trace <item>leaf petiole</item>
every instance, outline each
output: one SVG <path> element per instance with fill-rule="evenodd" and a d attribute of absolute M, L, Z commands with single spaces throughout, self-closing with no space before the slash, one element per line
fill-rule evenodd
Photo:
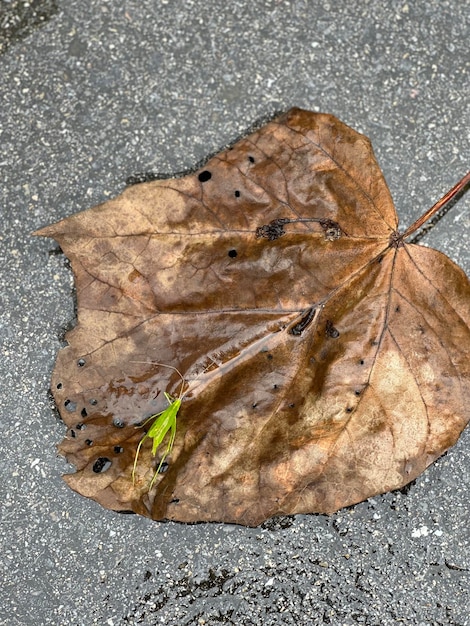
<path fill-rule="evenodd" d="M 457 196 L 461 193 L 465 191 L 466 187 L 470 184 L 470 172 L 468 172 L 462 179 L 419 218 L 405 230 L 405 232 L 400 235 L 398 239 L 402 241 L 418 230 L 421 226 L 445 207 Z"/>

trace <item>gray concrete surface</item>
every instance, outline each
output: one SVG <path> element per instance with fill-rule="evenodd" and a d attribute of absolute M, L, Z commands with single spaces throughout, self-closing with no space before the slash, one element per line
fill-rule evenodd
<path fill-rule="evenodd" d="M 6 30 L 5 19 L 27 3 L 0 1 L 0 25 L 5 43 L 0 61 L 0 170 L 1 174 L 0 287 L 1 390 L 0 453 L 1 482 L 0 625 L 198 625 L 357 624 L 470 625 L 470 433 L 467 429 L 457 445 L 404 492 L 385 494 L 329 517 L 316 515 L 277 519 L 255 530 L 219 524 L 184 525 L 155 523 L 139 517 L 112 513 L 70 491 L 59 477 L 69 468 L 54 450 L 64 433 L 46 393 L 62 330 L 73 317 L 72 278 L 63 257 L 54 253 L 54 242 L 29 237 L 32 230 L 120 193 L 128 176 L 141 171 L 174 172 L 188 168 L 237 137 L 257 118 L 294 105 L 331 112 L 371 138 L 405 226 L 466 173 L 469 163 L 469 4 L 463 0 L 284 1 L 92 0 L 50 2 L 51 17 L 18 32 Z M 470 200 L 469 193 L 424 240 L 444 251 L 470 273 Z"/>

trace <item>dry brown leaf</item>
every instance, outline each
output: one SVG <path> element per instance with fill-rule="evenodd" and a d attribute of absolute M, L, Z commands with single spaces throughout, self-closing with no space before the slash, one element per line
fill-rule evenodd
<path fill-rule="evenodd" d="M 153 518 L 186 521 L 218 520 L 254 526 L 273 515 L 332 511 L 409 483 L 455 442 L 470 416 L 470 284 L 464 272 L 439 251 L 404 243 L 397 233 L 397 215 L 368 140 L 331 116 L 294 109 L 210 160 L 203 169 L 186 177 L 135 185 L 111 201 L 45 228 L 37 234 L 55 238 L 71 262 L 77 286 L 78 325 L 65 336 L 69 345 L 59 352 L 51 386 L 61 415 L 69 429 L 60 449 L 78 471 L 64 478 L 73 489 L 113 510 L 131 510 Z M 175 372 L 156 363 L 172 365 L 181 371 L 188 385 L 177 420 L 176 440 L 165 470 L 149 493 L 148 486 L 160 459 L 152 457 L 149 440 L 142 446 L 134 485 L 131 476 L 137 446 L 144 432 L 135 426 L 165 407 L 164 391 L 176 396 L 182 383 Z"/>

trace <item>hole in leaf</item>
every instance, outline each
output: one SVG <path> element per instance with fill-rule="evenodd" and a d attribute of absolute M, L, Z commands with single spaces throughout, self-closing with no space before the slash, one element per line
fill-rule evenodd
<path fill-rule="evenodd" d="M 94 399 L 90 399 L 89 401 L 90 405 L 94 405 L 93 406 L 97 405 L 97 403 L 98 403 L 96 399 L 92 398 Z"/>
<path fill-rule="evenodd" d="M 77 407 L 77 403 L 74 402 L 69 399 L 66 399 L 64 402 L 64 406 L 68 412 L 73 412 L 75 411 Z"/>
<path fill-rule="evenodd" d="M 70 431 L 70 435 L 72 438 L 76 438 L 76 434 L 74 430 L 72 428 Z"/>
<path fill-rule="evenodd" d="M 125 425 L 123 421 L 119 418 L 115 417 L 112 422 L 113 426 L 117 427 L 118 428 L 124 428 Z"/>
<path fill-rule="evenodd" d="M 234 193 L 235 197 L 237 197 L 237 198 L 241 196 L 239 195 L 241 195 L 239 190 L 236 190 Z"/>
<path fill-rule="evenodd" d="M 77 365 L 80 367 L 84 367 L 86 363 L 85 359 L 81 358 L 77 361 Z"/>
<path fill-rule="evenodd" d="M 87 413 L 86 409 L 84 407 L 81 412 L 81 416 L 82 418 L 86 418 L 88 414 Z"/>
<path fill-rule="evenodd" d="M 255 161 L 254 157 L 250 155 L 249 157 L 248 155 L 248 159 L 250 163 L 254 163 Z"/>
<path fill-rule="evenodd" d="M 329 319 L 326 323 L 326 335 L 331 338 L 338 338 L 340 335 L 339 331 L 334 327 L 332 322 Z"/>
<path fill-rule="evenodd" d="M 62 389 L 63 386 L 62 383 L 58 383 L 56 386 L 56 387 L 58 390 Z"/>
<path fill-rule="evenodd" d="M 159 472 L 159 473 L 163 474 L 164 473 L 168 470 L 169 464 L 167 462 L 163 462 L 160 467 Z"/>
<path fill-rule="evenodd" d="M 93 441 L 90 439 L 86 439 L 85 442 L 87 446 L 91 446 L 93 445 Z"/>
<path fill-rule="evenodd" d="M 86 429 L 86 425 L 82 423 L 78 423 L 75 428 L 78 430 L 84 430 Z"/>
<path fill-rule="evenodd" d="M 206 182 L 211 179 L 212 175 L 210 171 L 206 170 L 202 172 L 198 175 L 198 177 L 199 181 L 203 183 Z"/>
<path fill-rule="evenodd" d="M 95 462 L 92 469 L 94 473 L 102 473 L 106 471 L 111 467 L 112 463 L 108 458 L 104 457 L 99 457 Z"/>
<path fill-rule="evenodd" d="M 230 249 L 232 250 L 229 250 L 228 255 L 230 258 L 234 258 L 237 257 L 238 252 L 234 249 Z"/>
<path fill-rule="evenodd" d="M 123 452 L 124 450 L 125 449 L 121 446 L 114 446 L 114 452 L 117 454 L 119 454 Z"/>

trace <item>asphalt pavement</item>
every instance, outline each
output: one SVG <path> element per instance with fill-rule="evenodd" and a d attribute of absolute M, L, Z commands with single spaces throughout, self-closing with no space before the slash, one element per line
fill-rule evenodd
<path fill-rule="evenodd" d="M 0 1 L 0 342 L 1 346 L 0 459 L 1 480 L 0 615 L 1 625 L 246 625 L 470 625 L 470 430 L 465 431 L 457 444 L 405 490 L 381 495 L 330 516 L 312 515 L 278 518 L 253 529 L 223 524 L 156 523 L 138 516 L 113 513 L 69 490 L 60 476 L 71 469 L 55 450 L 65 431 L 47 393 L 55 356 L 75 315 L 71 269 L 52 241 L 31 237 L 31 231 L 119 194 L 129 176 L 143 172 L 172 173 L 190 169 L 243 134 L 256 121 L 295 106 L 329 112 L 370 137 L 405 228 L 469 170 L 469 4 L 464 0 L 371 1 L 236 0 L 232 2 L 177 0 L 93 0 L 45 2 Z M 470 197 L 468 193 L 421 241 L 443 251 L 470 273 Z"/>

